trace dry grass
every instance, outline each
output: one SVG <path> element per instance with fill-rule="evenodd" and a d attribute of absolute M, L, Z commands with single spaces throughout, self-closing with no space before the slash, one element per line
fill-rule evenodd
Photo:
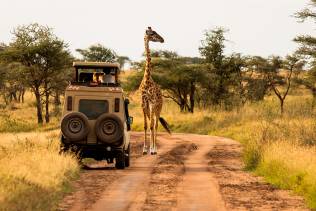
<path fill-rule="evenodd" d="M 51 210 L 55 208 L 58 200 L 62 198 L 65 192 L 70 191 L 70 187 L 68 187 L 69 181 L 77 177 L 79 169 L 76 159 L 71 155 L 66 154 L 62 155 L 59 154 L 59 143 L 57 139 L 57 131 L 46 133 L 41 133 L 35 132 L 31 133 L 11 134 L 1 134 L 0 151 L 0 210 Z"/>
<path fill-rule="evenodd" d="M 311 111 L 311 97 L 303 90 L 297 89 L 286 99 L 285 114 L 282 118 L 279 114 L 278 101 L 272 95 L 263 102 L 247 105 L 239 110 L 227 111 L 212 108 L 206 109 L 196 109 L 195 114 L 185 113 L 180 113 L 177 107 L 173 102 L 166 100 L 163 108 L 162 115 L 171 126 L 173 132 L 182 132 L 215 135 L 229 137 L 241 142 L 244 147 L 244 159 L 247 169 L 252 170 L 263 176 L 270 182 L 278 186 L 291 189 L 305 196 L 310 207 L 316 208 L 316 178 L 315 174 L 316 164 L 316 128 L 315 111 Z M 56 139 L 59 123 L 58 116 L 52 118 L 52 123 L 38 127 L 36 123 L 34 100 L 32 96 L 28 94 L 26 103 L 14 105 L 0 112 L 0 209 L 34 209 L 40 210 L 46 207 L 52 207 L 63 191 L 68 180 L 78 173 L 78 167 L 74 158 L 68 155 L 59 155 L 57 148 L 58 143 Z M 139 101 L 139 95 L 134 94 L 130 96 L 131 100 L 130 113 L 134 118 L 133 130 L 143 131 L 143 119 Z"/>
<path fill-rule="evenodd" d="M 257 168 L 256 171 L 259 175 L 264 175 L 267 181 L 280 187 L 286 189 L 292 189 L 296 192 L 301 194 L 307 199 L 308 205 L 312 208 L 316 209 L 316 147 L 311 147 L 301 146 L 294 144 L 289 143 L 287 140 L 280 140 L 270 145 L 263 151 L 262 155 L 262 159 Z"/>
<path fill-rule="evenodd" d="M 176 105 L 169 101 L 165 101 L 162 115 L 168 122 L 171 126 L 173 132 L 180 132 L 205 134 L 229 137 L 241 142 L 244 147 L 244 161 L 248 170 L 252 170 L 258 174 L 264 176 L 269 182 L 282 188 L 291 189 L 305 197 L 309 206 L 316 209 L 316 159 L 316 122 L 315 118 L 316 114 L 311 108 L 311 97 L 307 94 L 305 90 L 296 90 L 292 95 L 287 98 L 285 108 L 285 114 L 282 118 L 279 113 L 278 101 L 275 97 L 271 96 L 264 101 L 256 104 L 251 104 L 237 110 L 230 111 L 226 111 L 215 109 L 209 109 L 205 110 L 197 109 L 194 114 L 186 113 L 180 113 Z M 137 94 L 133 94 L 132 99 L 133 105 L 130 113 L 134 116 L 134 121 L 133 130 L 143 130 L 143 119 Z M 159 130 L 163 130 L 161 126 Z"/>
<path fill-rule="evenodd" d="M 44 131 L 48 131 L 56 129 L 59 127 L 59 123 L 60 113 L 53 112 L 53 106 L 51 106 L 51 122 L 48 124 L 44 124 L 39 127 L 37 123 L 36 108 L 35 97 L 29 92 L 27 92 L 25 98 L 25 103 L 19 103 L 13 102 L 5 108 L 1 110 L 0 115 L 0 133 L 10 133 L 23 132 L 40 131 L 38 132 Z M 0 101 L 0 105 L 4 103 Z"/>

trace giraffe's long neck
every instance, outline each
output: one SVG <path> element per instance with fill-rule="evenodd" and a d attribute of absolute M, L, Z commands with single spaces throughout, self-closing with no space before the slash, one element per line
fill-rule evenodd
<path fill-rule="evenodd" d="M 149 41 L 146 36 L 145 36 L 144 40 L 145 44 L 146 62 L 145 70 L 144 74 L 144 78 L 142 79 L 146 81 L 149 80 L 151 77 L 151 58 L 149 46 Z"/>

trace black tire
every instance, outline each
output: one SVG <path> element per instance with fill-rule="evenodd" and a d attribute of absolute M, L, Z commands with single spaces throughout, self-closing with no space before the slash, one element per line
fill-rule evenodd
<path fill-rule="evenodd" d="M 66 114 L 63 118 L 61 124 L 61 129 L 62 133 L 67 140 L 72 141 L 79 141 L 87 137 L 88 134 L 90 130 L 88 119 L 83 113 L 77 112 L 73 112 Z"/>
<path fill-rule="evenodd" d="M 123 152 L 121 151 L 119 152 L 117 152 L 115 160 L 115 167 L 118 169 L 124 169 L 125 167 L 125 157 Z"/>
<path fill-rule="evenodd" d="M 120 145 L 121 143 L 122 138 L 124 133 L 124 127 L 122 122 L 119 117 L 113 114 L 103 114 L 97 118 L 95 125 L 95 130 L 96 134 L 100 141 L 101 141 L 107 144 L 116 145 Z"/>
<path fill-rule="evenodd" d="M 125 152 L 124 156 L 125 160 L 125 167 L 129 167 L 130 165 L 130 145 L 129 143 L 128 148 Z"/>

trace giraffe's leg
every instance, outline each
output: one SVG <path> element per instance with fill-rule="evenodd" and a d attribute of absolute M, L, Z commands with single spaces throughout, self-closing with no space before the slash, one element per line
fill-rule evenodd
<path fill-rule="evenodd" d="M 155 118 L 154 134 L 154 154 L 157 154 L 157 135 L 159 121 L 158 123 L 159 120 L 159 118 L 157 115 Z"/>
<path fill-rule="evenodd" d="M 146 108 L 143 107 L 144 124 L 144 138 L 143 151 L 143 155 L 146 155 L 148 153 L 147 144 L 147 115 Z"/>
<path fill-rule="evenodd" d="M 150 116 L 150 152 L 153 156 L 154 152 L 154 128 L 155 118 L 154 113 L 155 112 L 151 111 Z"/>

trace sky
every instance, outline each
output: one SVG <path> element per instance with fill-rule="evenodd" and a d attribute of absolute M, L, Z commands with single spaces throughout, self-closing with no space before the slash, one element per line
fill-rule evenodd
<path fill-rule="evenodd" d="M 146 27 L 150 26 L 165 39 L 165 43 L 151 43 L 151 49 L 165 49 L 174 51 L 183 56 L 199 56 L 198 48 L 201 44 L 205 31 L 219 26 L 228 29 L 226 54 L 236 52 L 245 55 L 258 55 L 262 56 L 277 55 L 284 56 L 294 51 L 298 46 L 291 40 L 299 34 L 315 34 L 315 24 L 312 22 L 298 23 L 293 14 L 307 6 L 310 0 L 154 0 L 73 0 L 56 0 L 52 1 L 46 0 L 0 0 L 0 42 L 9 43 L 12 39 L 12 30 L 17 26 L 36 22 L 53 28 L 55 34 L 69 44 L 69 48 L 74 55 L 78 56 L 74 49 L 88 47 L 92 44 L 100 43 L 112 49 L 122 56 L 127 56 L 134 60 L 141 60 L 144 49 L 143 37 Z"/>

